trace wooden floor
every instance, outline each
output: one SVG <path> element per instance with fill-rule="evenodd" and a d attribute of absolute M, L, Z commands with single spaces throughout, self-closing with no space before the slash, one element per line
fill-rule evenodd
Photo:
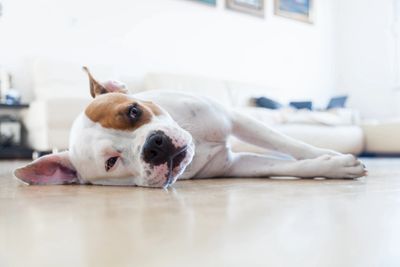
<path fill-rule="evenodd" d="M 12 179 L 11 170 L 22 162 L 0 162 L 0 266 L 58 266 L 174 266 L 334 266 L 400 266 L 400 160 L 365 160 L 371 173 L 368 178 L 354 181 L 334 180 L 319 180 L 223 179 L 187 181 L 178 182 L 170 191 L 129 187 L 73 186 L 25 186 Z"/>

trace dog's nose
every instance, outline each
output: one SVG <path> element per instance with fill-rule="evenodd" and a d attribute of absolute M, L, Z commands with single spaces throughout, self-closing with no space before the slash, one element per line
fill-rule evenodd
<path fill-rule="evenodd" d="M 163 164 L 168 160 L 170 156 L 174 154 L 175 150 L 176 150 L 173 144 L 171 139 L 165 133 L 161 131 L 157 131 L 149 136 L 146 141 L 143 147 L 143 157 L 144 161 L 150 164 L 155 165 Z"/>

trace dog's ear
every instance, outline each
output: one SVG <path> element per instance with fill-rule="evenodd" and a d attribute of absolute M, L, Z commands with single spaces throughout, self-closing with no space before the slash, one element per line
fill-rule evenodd
<path fill-rule="evenodd" d="M 16 177 L 22 181 L 31 185 L 45 185 L 72 184 L 79 183 L 79 181 L 76 170 L 70 161 L 69 156 L 69 151 L 48 155 L 42 157 L 23 167 L 16 169 L 14 172 L 15 177 Z"/>
<path fill-rule="evenodd" d="M 99 95 L 108 93 L 113 92 L 123 93 L 127 93 L 126 85 L 120 82 L 116 81 L 108 81 L 103 83 L 99 83 L 96 79 L 94 79 L 88 68 L 84 65 L 83 69 L 88 75 L 90 83 L 90 92 L 92 97 L 94 98 Z"/>

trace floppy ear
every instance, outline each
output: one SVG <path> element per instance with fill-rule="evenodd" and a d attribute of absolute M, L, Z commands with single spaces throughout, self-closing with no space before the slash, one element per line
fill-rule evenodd
<path fill-rule="evenodd" d="M 90 92 L 92 97 L 94 98 L 99 95 L 114 92 L 123 93 L 127 93 L 126 85 L 120 82 L 116 81 L 108 81 L 103 83 L 99 83 L 96 79 L 94 79 L 88 68 L 84 65 L 83 69 L 88 75 L 90 83 Z"/>
<path fill-rule="evenodd" d="M 31 185 L 45 185 L 72 184 L 79 183 L 79 181 L 76 170 L 70 161 L 68 151 L 49 155 L 42 157 L 23 167 L 16 169 L 14 172 L 15 177 Z"/>

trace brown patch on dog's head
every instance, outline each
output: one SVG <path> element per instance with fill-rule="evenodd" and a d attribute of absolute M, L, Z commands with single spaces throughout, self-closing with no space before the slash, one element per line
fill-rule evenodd
<path fill-rule="evenodd" d="M 153 116 L 157 116 L 163 114 L 162 110 L 158 106 L 151 102 L 143 102 L 134 99 L 124 94 L 116 93 L 108 93 L 108 94 L 97 96 L 85 110 L 85 114 L 94 122 L 100 123 L 105 128 L 131 131 L 135 130 L 145 124 L 150 122 Z M 132 116 L 132 109 L 135 108 L 134 112 L 138 114 L 136 117 Z"/>
<path fill-rule="evenodd" d="M 86 108 L 85 113 L 92 121 L 99 123 L 104 127 L 120 130 L 134 130 L 151 121 L 152 117 L 164 114 L 161 108 L 152 102 L 148 101 L 141 101 L 133 99 L 126 94 L 126 87 L 121 83 L 115 81 L 111 81 L 100 83 L 95 79 L 93 77 L 87 67 L 83 67 L 84 71 L 88 74 L 90 83 L 90 92 L 93 98 L 95 98 L 90 105 Z"/>

